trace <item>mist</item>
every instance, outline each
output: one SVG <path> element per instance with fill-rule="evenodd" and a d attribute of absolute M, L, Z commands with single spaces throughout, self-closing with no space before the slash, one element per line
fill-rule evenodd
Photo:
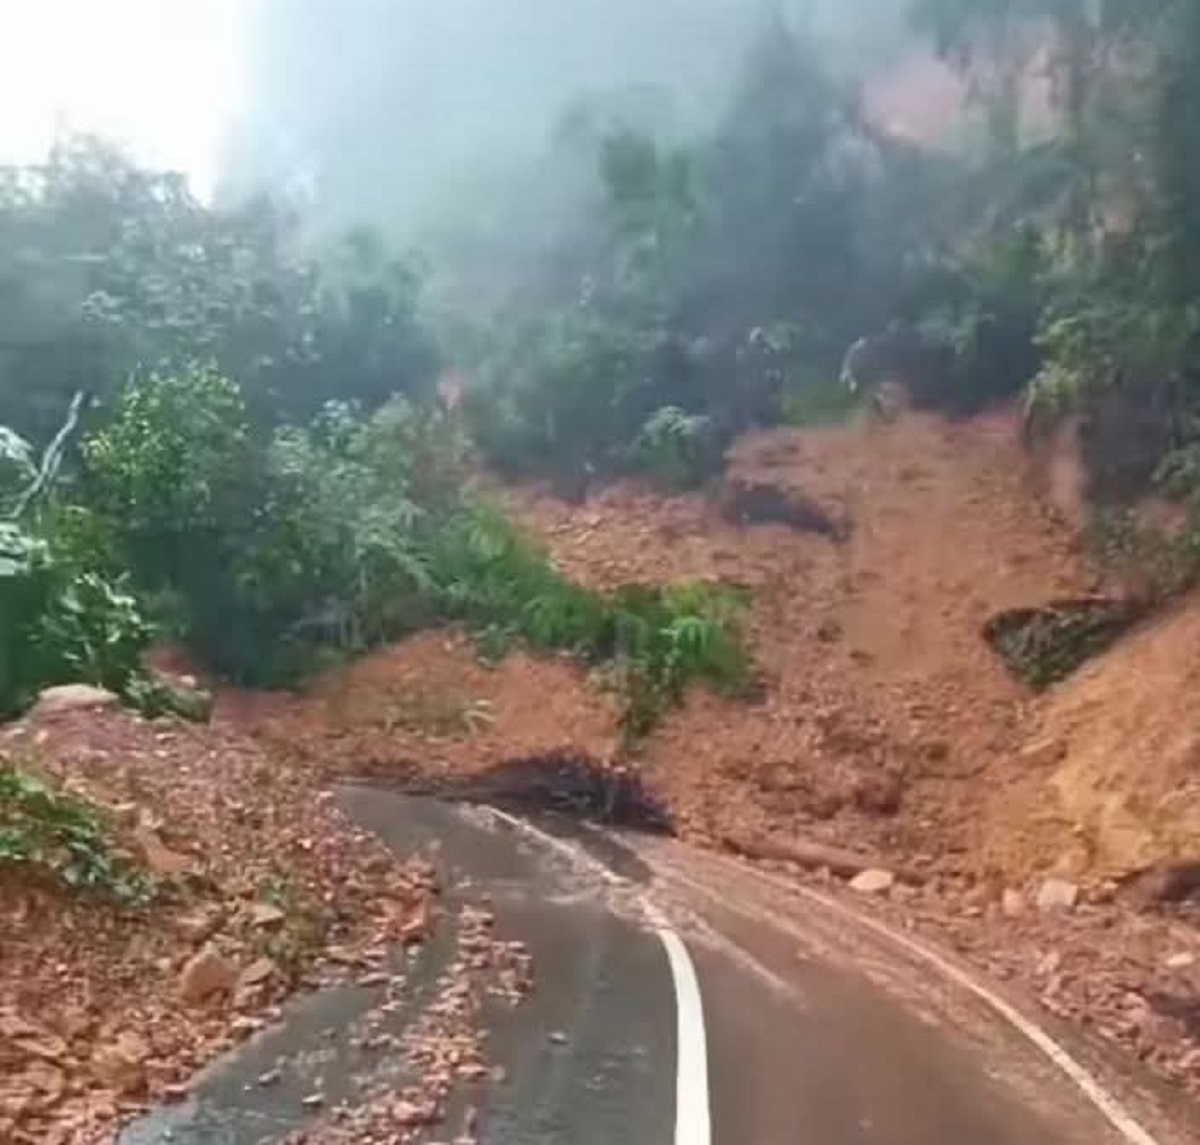
<path fill-rule="evenodd" d="M 421 248 L 444 278 L 458 270 L 476 281 L 470 297 L 487 292 L 485 266 L 512 261 L 589 211 L 590 163 L 564 145 L 563 128 L 571 110 L 583 108 L 670 141 L 704 134 L 723 111 L 748 46 L 770 18 L 777 17 L 821 45 L 824 66 L 852 82 L 897 69 L 914 51 L 904 20 L 906 0 L 862 0 L 851 7 L 833 0 L 666 0 L 650 5 L 632 0 L 456 0 L 448 5 L 421 0 L 265 0 L 255 9 L 249 44 L 246 108 L 226 150 L 219 195 L 227 202 L 265 191 L 297 200 L 318 234 L 369 224 L 400 243 Z"/>

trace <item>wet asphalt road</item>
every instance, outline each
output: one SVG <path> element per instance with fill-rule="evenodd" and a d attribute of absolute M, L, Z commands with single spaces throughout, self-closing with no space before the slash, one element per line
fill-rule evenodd
<path fill-rule="evenodd" d="M 487 1010 L 489 1060 L 503 1067 L 503 1081 L 469 1097 L 481 1110 L 479 1138 L 485 1145 L 963 1145 L 1104 1145 L 1125 1141 L 1073 1085 L 999 1022 L 958 997 L 924 967 L 911 965 L 837 919 L 730 862 L 688 854 L 671 842 L 614 839 L 571 824 L 540 823 L 566 842 L 556 845 L 488 812 L 366 788 L 348 788 L 342 798 L 353 817 L 406 855 L 418 849 L 434 857 L 453 902 L 487 901 L 495 912 L 498 936 L 526 942 L 535 963 L 535 991 L 516 1009 L 499 1003 Z M 355 1074 L 338 1049 L 338 1033 L 371 1005 L 371 991 L 351 988 L 299 1002 L 285 1025 L 210 1072 L 188 1104 L 150 1116 L 127 1131 L 120 1145 L 264 1145 L 307 1123 L 301 1100 L 318 1070 L 331 1101 L 353 1093 Z M 704 1052 L 700 1069 L 681 1067 L 680 1038 L 694 1039 L 695 1026 L 680 1027 L 679 982 L 656 928 L 670 927 L 683 938 L 698 982 Z M 413 1019 L 449 955 L 448 944 L 433 942 L 406 969 L 412 1001 L 392 1018 L 397 1032 Z M 283 1054 L 292 1061 L 279 1085 L 264 1091 L 253 1080 Z M 375 1077 L 403 1081 L 404 1065 L 382 1058 L 373 1064 Z M 1167 1130 L 1154 1145 L 1200 1139 Z M 679 1108 L 703 1100 L 706 1117 Z"/>

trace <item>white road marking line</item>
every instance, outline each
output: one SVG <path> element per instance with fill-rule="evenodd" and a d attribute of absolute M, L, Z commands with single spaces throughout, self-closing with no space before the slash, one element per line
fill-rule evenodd
<path fill-rule="evenodd" d="M 857 914 L 836 901 L 807 888 L 797 887 L 802 894 L 859 922 L 876 933 L 882 935 L 936 969 L 944 976 L 988 1005 L 1026 1038 L 1074 1083 L 1130 1145 L 1159 1145 L 1158 1141 L 1143 1127 L 1085 1066 L 1074 1058 L 1069 1051 L 1007 1001 L 933 950 L 877 921 Z"/>
<path fill-rule="evenodd" d="M 657 932 L 666 952 L 675 988 L 677 1019 L 677 1059 L 675 1145 L 709 1145 L 711 1138 L 706 1036 L 701 995 L 694 965 L 684 943 L 674 931 L 664 928 Z"/>
<path fill-rule="evenodd" d="M 754 871 L 757 878 L 815 902 L 827 909 L 878 934 L 930 965 L 945 977 L 983 1002 L 1018 1031 L 1071 1080 L 1117 1131 L 1132 1145 L 1160 1145 L 1157 1139 L 1144 1128 L 1083 1064 L 1076 1060 L 1069 1051 L 1007 1001 L 935 951 L 881 922 L 850 909 L 838 901 L 810 888 L 789 883 L 765 872 Z M 738 863 L 743 872 L 749 869 Z"/>
<path fill-rule="evenodd" d="M 707 1047 L 702 998 L 694 964 L 684 942 L 670 926 L 666 918 L 648 898 L 639 895 L 638 902 L 664 948 L 674 987 L 677 1021 L 675 1145 L 711 1145 L 711 1123 Z M 583 848 L 554 836 L 517 817 L 490 806 L 488 811 L 515 829 L 530 835 L 576 864 L 582 864 L 598 874 L 609 886 L 624 886 L 628 883 Z"/>
<path fill-rule="evenodd" d="M 1065 1048 L 1008 1002 L 936 952 L 881 922 L 849 909 L 839 902 L 807 887 L 797 885 L 737 863 L 738 870 L 752 873 L 761 880 L 818 903 L 828 910 L 863 926 L 906 950 L 931 966 L 948 979 L 982 1001 L 1020 1033 L 1072 1081 L 1083 1094 L 1130 1145 L 1160 1145 L 1159 1141 L 1144 1128 L 1083 1064 L 1077 1061 Z M 500 819 L 540 840 L 576 863 L 582 863 L 595 871 L 610 885 L 624 885 L 628 883 L 586 851 L 537 828 L 525 821 L 490 807 Z M 677 1105 L 677 1145 L 708 1145 L 708 1103 L 707 1068 L 702 1073 L 705 1136 L 693 1138 L 679 1137 L 679 1115 L 683 1103 L 681 1097 Z M 669 930 L 661 912 L 643 896 L 640 900 L 649 921 L 658 929 L 660 937 Z M 680 1057 L 684 1045 L 680 1029 Z M 700 1034 L 704 1032 L 701 1007 Z M 680 981 L 676 977 L 677 999 Z"/>

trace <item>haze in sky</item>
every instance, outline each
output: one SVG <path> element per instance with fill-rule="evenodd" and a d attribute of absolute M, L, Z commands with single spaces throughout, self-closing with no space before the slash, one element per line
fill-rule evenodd
<path fill-rule="evenodd" d="M 42 158 L 55 135 L 65 129 L 97 132 L 122 143 L 142 162 L 186 172 L 198 193 L 206 196 L 215 181 L 222 140 L 244 97 L 248 10 L 254 0 L 0 0 L 0 162 L 33 162 Z"/>

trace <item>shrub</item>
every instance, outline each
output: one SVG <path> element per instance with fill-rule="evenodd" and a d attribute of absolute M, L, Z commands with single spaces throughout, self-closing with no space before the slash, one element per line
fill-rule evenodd
<path fill-rule="evenodd" d="M 621 700 L 620 728 L 630 742 L 642 738 L 693 682 L 704 682 L 723 690 L 736 691 L 746 683 L 747 667 L 741 624 L 744 605 L 741 597 L 729 590 L 698 584 L 680 584 L 663 588 L 630 586 L 608 596 L 592 593 L 562 578 L 545 556 L 498 513 L 484 506 L 470 506 L 443 535 L 431 563 L 445 616 L 464 621 L 479 635 L 482 653 L 493 658 L 502 654 L 517 640 L 536 648 L 567 651 L 590 664 L 607 670 Z"/>
<path fill-rule="evenodd" d="M 704 415 L 690 414 L 676 406 L 666 406 L 657 410 L 648 418 L 634 442 L 631 451 L 632 467 L 672 489 L 694 488 L 723 466 L 722 452 L 710 418 Z"/>
<path fill-rule="evenodd" d="M 90 539 L 91 518 L 64 505 L 56 497 L 55 482 L 62 453 L 81 406 L 77 397 L 67 420 L 36 465 L 32 448 L 9 429 L 0 434 L 8 457 L 15 459 L 15 485 L 9 484 L 10 518 L 0 521 L 0 716 L 19 713 L 45 685 L 84 681 L 128 696 L 141 675 L 141 657 L 151 633 L 135 598 L 107 571 L 107 550 Z"/>
<path fill-rule="evenodd" d="M 144 876 L 116 853 L 102 818 L 94 806 L 48 785 L 31 771 L 7 762 L 0 764 L 0 865 L 33 868 L 74 889 L 103 892 L 131 901 L 143 900 L 149 888 Z"/>

